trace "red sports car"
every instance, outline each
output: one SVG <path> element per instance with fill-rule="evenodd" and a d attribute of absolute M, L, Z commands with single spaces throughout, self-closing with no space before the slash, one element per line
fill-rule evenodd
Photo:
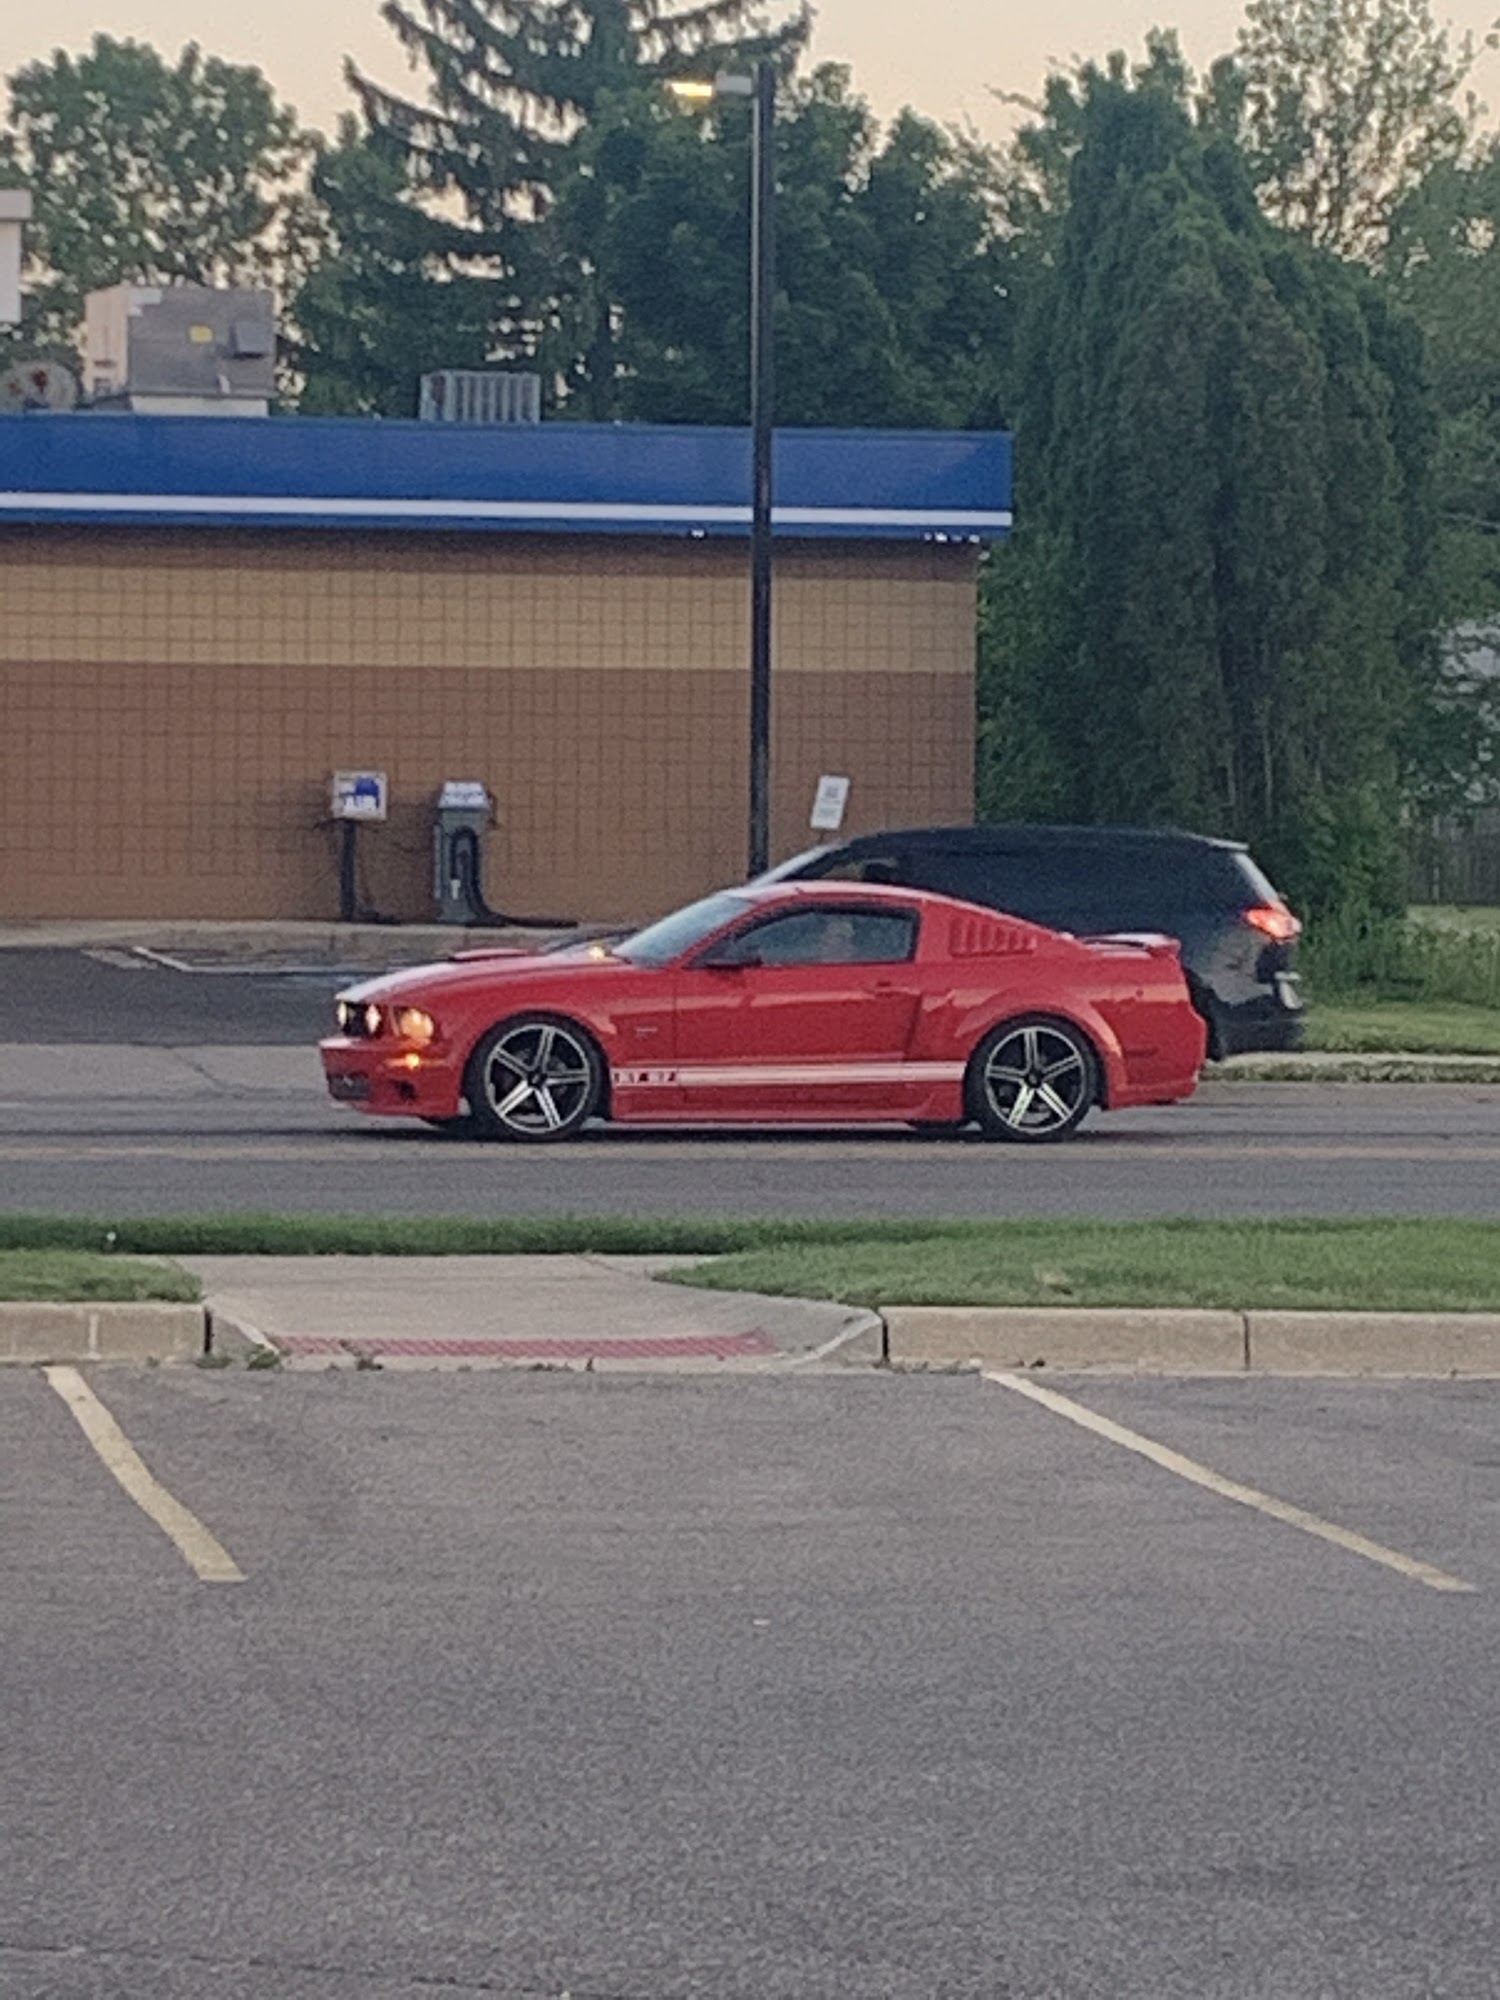
<path fill-rule="evenodd" d="M 972 1122 L 993 1138 L 1036 1144 L 1071 1135 L 1096 1103 L 1111 1108 L 1181 1101 L 1194 1091 L 1205 1052 L 1204 1023 L 1190 1001 L 1174 939 L 1124 937 L 1081 940 L 934 894 L 883 887 L 801 882 L 718 892 L 624 939 L 532 954 L 493 948 L 380 978 L 345 991 L 336 1002 L 340 1033 L 320 1045 L 330 1093 L 339 1101 L 380 1116 L 408 1115 L 481 1137 L 531 1142 L 567 1139 L 596 1117 L 621 1123 L 894 1122 L 956 1129 Z"/>

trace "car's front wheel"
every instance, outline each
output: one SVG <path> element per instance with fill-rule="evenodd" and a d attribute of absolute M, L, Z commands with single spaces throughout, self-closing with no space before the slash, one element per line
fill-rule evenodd
<path fill-rule="evenodd" d="M 529 1143 L 560 1141 L 576 1134 L 598 1108 L 603 1092 L 603 1063 L 590 1037 L 574 1024 L 555 1016 L 521 1016 L 493 1028 L 477 1046 L 466 1071 L 465 1092 L 476 1131 L 484 1137 Z"/>
<path fill-rule="evenodd" d="M 971 1115 L 989 1138 L 1031 1144 L 1054 1142 L 1070 1136 L 1081 1124 L 1098 1096 L 1098 1062 L 1087 1036 L 1068 1022 L 1045 1016 L 1027 1016 L 1002 1024 L 985 1037 L 970 1060 L 966 1094 Z"/>

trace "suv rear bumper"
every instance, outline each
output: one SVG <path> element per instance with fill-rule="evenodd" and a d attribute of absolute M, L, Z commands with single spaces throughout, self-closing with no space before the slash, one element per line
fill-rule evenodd
<path fill-rule="evenodd" d="M 1278 999 L 1268 998 L 1232 1008 L 1217 1009 L 1218 1053 L 1223 1056 L 1263 1052 L 1296 1052 L 1305 1045 L 1305 1016 L 1301 1008 L 1289 1009 Z"/>

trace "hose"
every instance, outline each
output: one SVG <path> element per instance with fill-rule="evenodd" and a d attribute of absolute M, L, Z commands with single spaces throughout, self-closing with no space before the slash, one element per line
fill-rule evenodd
<path fill-rule="evenodd" d="M 470 829 L 462 829 L 452 834 L 450 842 L 450 858 L 453 874 L 467 901 L 477 926 L 500 928 L 577 929 L 580 921 L 574 918 L 511 915 L 492 909 L 485 900 L 482 885 L 482 861 L 478 835 Z"/>

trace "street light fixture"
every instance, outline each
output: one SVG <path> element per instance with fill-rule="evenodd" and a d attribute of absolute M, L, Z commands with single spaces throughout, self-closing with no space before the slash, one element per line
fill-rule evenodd
<path fill-rule="evenodd" d="M 760 61 L 752 73 L 723 72 L 712 81 L 674 80 L 668 87 L 677 100 L 694 105 L 735 98 L 753 100 L 751 259 L 751 424 L 753 447 L 751 550 L 752 590 L 748 873 L 754 877 L 769 866 L 771 667 L 772 650 L 774 439 L 775 126 L 777 71 L 773 61 Z"/>

